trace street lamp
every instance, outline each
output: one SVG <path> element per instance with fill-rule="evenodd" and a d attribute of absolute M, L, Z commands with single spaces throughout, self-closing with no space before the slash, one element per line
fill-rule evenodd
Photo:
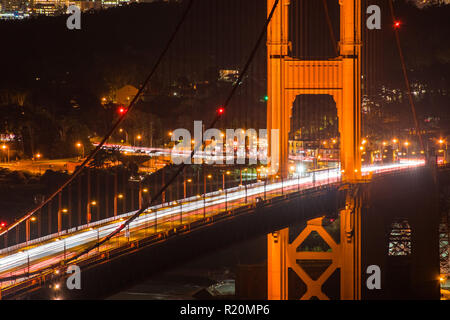
<path fill-rule="evenodd" d="M 128 138 L 128 132 L 125 130 L 121 128 L 119 130 L 120 133 L 125 133 L 125 143 L 127 143 L 129 139 Z M 122 142 L 124 141 L 122 140 L 121 140 Z"/>
<path fill-rule="evenodd" d="M 79 150 L 81 147 L 82 153 L 82 158 L 84 158 L 85 154 L 84 146 L 81 142 L 77 142 L 76 145 L 76 146 Z"/>
<path fill-rule="evenodd" d="M 213 178 L 212 174 L 208 174 L 207 177 L 207 179 L 211 180 Z M 212 192 L 212 181 L 210 184 L 210 192 Z"/>
<path fill-rule="evenodd" d="M 446 163 L 447 153 L 447 141 L 441 138 L 438 141 L 439 144 L 441 149 L 442 149 L 442 146 L 445 142 L 445 147 L 444 160 L 443 158 L 444 163 Z"/>
<path fill-rule="evenodd" d="M 34 216 L 30 217 L 30 218 L 26 220 L 26 243 L 28 243 L 30 239 L 30 222 L 34 222 L 38 219 Z"/>
<path fill-rule="evenodd" d="M 227 189 L 225 187 L 225 174 L 228 175 L 229 175 L 232 173 L 229 171 L 224 172 L 226 173 L 222 173 L 223 179 L 223 189 L 225 193 L 225 211 L 229 210 L 228 209 L 227 204 Z"/>
<path fill-rule="evenodd" d="M 406 153 L 407 159 L 409 156 L 408 148 L 410 144 L 408 141 L 405 141 L 404 144 L 406 148 Z"/>
<path fill-rule="evenodd" d="M 141 144 L 139 143 L 142 139 L 142 135 L 138 134 L 136 137 L 136 138 L 138 141 L 139 146 Z M 136 142 L 133 143 L 136 145 Z"/>
<path fill-rule="evenodd" d="M 97 204 L 98 203 L 94 200 L 95 201 L 88 202 L 87 205 L 87 224 L 89 224 L 91 220 L 91 214 L 90 210 L 91 206 L 96 206 Z"/>
<path fill-rule="evenodd" d="M 142 186 L 140 182 L 139 184 L 139 209 L 143 208 L 142 207 L 143 200 L 143 196 L 148 194 L 149 190 L 147 187 L 142 188 Z M 145 203 L 147 203 L 147 198 L 146 196 Z"/>
<path fill-rule="evenodd" d="M 186 182 L 191 183 L 192 181 L 192 179 L 188 179 L 183 181 L 184 193 L 184 200 L 186 197 Z"/>
<path fill-rule="evenodd" d="M 10 162 L 10 158 L 9 147 L 5 144 L 3 144 L 2 147 L 3 151 L 6 151 L 7 153 L 7 160 L 8 164 Z"/>
<path fill-rule="evenodd" d="M 232 174 L 231 173 L 230 171 L 227 171 L 222 173 L 223 181 L 223 190 L 225 190 L 225 174 L 228 175 Z"/>

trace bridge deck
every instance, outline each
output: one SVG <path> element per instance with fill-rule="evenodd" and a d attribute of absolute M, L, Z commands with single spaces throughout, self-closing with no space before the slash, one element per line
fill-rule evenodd
<path fill-rule="evenodd" d="M 129 229 L 124 231 L 107 243 L 79 259 L 76 264 L 85 263 L 89 264 L 115 252 L 129 249 L 131 244 L 144 239 L 156 241 L 169 235 L 200 224 L 217 220 L 222 215 L 239 208 L 247 208 L 255 205 L 258 197 L 263 198 L 269 201 L 283 194 L 287 195 L 294 192 L 311 190 L 315 187 L 331 185 L 339 182 L 340 174 L 336 169 L 315 174 L 315 183 L 312 176 L 304 177 L 281 182 L 270 183 L 265 186 L 263 182 L 247 185 L 247 193 L 244 187 L 228 189 L 224 192 L 215 192 L 206 194 L 205 199 L 201 196 L 181 200 L 177 202 L 151 208 L 132 223 Z M 45 269 L 57 265 L 62 261 L 73 256 L 112 232 L 129 216 L 134 212 L 130 212 L 114 218 L 103 220 L 91 225 L 79 227 L 78 230 L 69 230 L 64 234 L 38 239 L 34 245 L 30 246 L 23 245 L 5 249 L 0 260 L 0 276 L 3 280 L 2 284 L 2 295 L 19 290 L 32 284 L 36 285 L 42 277 L 50 273 Z M 421 165 L 423 162 L 409 162 L 407 163 L 378 167 L 370 167 L 363 169 L 366 174 L 370 172 L 379 174 Z"/>

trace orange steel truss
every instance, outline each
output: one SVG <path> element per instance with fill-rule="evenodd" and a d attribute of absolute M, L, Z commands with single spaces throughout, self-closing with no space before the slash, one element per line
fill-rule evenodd
<path fill-rule="evenodd" d="M 307 300 L 313 297 L 316 297 L 322 300 L 329 300 L 328 296 L 322 292 L 322 286 L 335 270 L 340 267 L 339 254 L 339 246 L 322 226 L 322 218 L 317 218 L 312 220 L 308 221 L 307 226 L 290 245 L 287 240 L 289 236 L 289 229 L 286 228 L 269 235 L 268 242 L 269 256 L 276 255 L 280 252 L 285 255 L 285 265 L 277 268 L 272 264 L 268 265 L 269 279 L 282 278 L 287 275 L 282 275 L 281 268 L 291 268 L 305 284 L 307 289 L 305 294 L 299 299 L 303 300 Z M 313 231 L 317 232 L 330 248 L 332 252 L 297 252 L 297 249 Z M 308 260 L 328 260 L 332 262 L 323 273 L 314 281 L 296 261 L 301 259 Z M 281 287 L 278 281 L 269 281 L 268 286 L 269 291 L 273 294 L 269 299 L 288 299 L 288 278 L 285 279 L 285 286 Z M 280 246 L 279 250 L 276 246 Z"/>
<path fill-rule="evenodd" d="M 268 300 L 289 300 L 288 291 L 289 287 L 288 270 L 292 269 L 304 283 L 307 289 L 301 300 L 307 300 L 315 297 L 321 300 L 328 300 L 329 298 L 322 290 L 323 285 L 336 269 L 340 268 L 340 299 L 345 300 L 360 299 L 360 264 L 360 244 L 359 237 L 354 236 L 360 231 L 360 203 L 357 199 L 355 208 L 348 206 L 340 212 L 340 243 L 336 243 L 323 226 L 323 217 L 309 220 L 306 227 L 293 242 L 289 244 L 289 227 L 268 235 Z M 332 251 L 324 252 L 296 251 L 313 231 L 316 231 Z M 300 260 L 310 260 L 317 261 L 321 260 L 332 261 L 326 269 L 316 280 L 312 279 L 299 264 Z M 356 195 L 353 199 L 358 198 Z"/>

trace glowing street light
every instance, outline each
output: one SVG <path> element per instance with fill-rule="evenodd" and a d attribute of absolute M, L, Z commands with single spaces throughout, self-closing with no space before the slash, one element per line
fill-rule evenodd
<path fill-rule="evenodd" d="M 410 143 L 407 141 L 406 142 L 405 140 L 404 145 L 406 148 L 406 154 L 405 154 L 408 158 L 409 152 L 408 151 Z"/>
<path fill-rule="evenodd" d="M 186 179 L 188 180 L 184 180 L 183 183 L 184 194 L 184 198 L 186 198 L 186 183 L 191 183 L 192 181 L 192 179 Z"/>
<path fill-rule="evenodd" d="M 97 201 L 93 200 L 93 201 L 87 203 L 87 210 L 86 217 L 87 223 L 89 226 L 89 224 L 91 220 L 91 206 L 95 206 L 97 205 Z"/>
<path fill-rule="evenodd" d="M 448 148 L 446 140 L 445 140 L 442 138 L 441 137 L 438 141 L 439 145 L 440 143 L 440 148 L 442 148 L 442 146 L 445 142 L 445 148 L 444 159 L 444 163 L 448 162 L 447 161 L 447 150 Z"/>
<path fill-rule="evenodd" d="M 5 144 L 2 145 L 2 150 L 7 152 L 7 160 L 8 164 L 10 162 L 10 158 L 9 147 Z"/>
<path fill-rule="evenodd" d="M 81 142 L 77 142 L 76 145 L 76 146 L 79 150 L 81 147 L 82 153 L 82 158 L 84 158 L 85 154 L 84 146 Z"/>
<path fill-rule="evenodd" d="M 139 143 L 142 139 L 142 135 L 140 134 L 138 134 L 138 136 L 137 134 L 133 140 L 133 144 L 136 145 L 136 139 L 137 139 Z"/>

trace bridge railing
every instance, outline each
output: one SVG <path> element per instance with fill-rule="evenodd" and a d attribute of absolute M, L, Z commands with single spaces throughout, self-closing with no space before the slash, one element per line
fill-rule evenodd
<path fill-rule="evenodd" d="M 246 189 L 250 190 L 258 187 L 267 186 L 269 190 L 274 185 L 279 185 L 278 191 L 271 190 L 267 193 L 271 194 L 275 193 L 282 194 L 290 189 L 299 189 L 300 181 L 297 182 L 297 187 L 292 185 L 295 184 L 296 180 L 292 179 L 284 181 L 281 179 L 271 179 L 247 184 L 226 189 L 227 190 L 208 192 L 208 193 L 167 202 L 158 205 L 152 206 L 149 210 L 157 212 L 161 208 L 173 206 L 175 204 L 180 206 L 180 213 L 183 213 L 183 208 L 186 204 L 199 199 L 208 198 L 225 195 L 225 204 L 221 203 L 219 207 L 223 207 L 227 208 L 228 204 L 227 194 L 232 194 L 237 191 Z M 81 232 L 89 229 L 119 221 L 119 220 L 128 218 L 134 214 L 137 210 L 133 210 L 122 214 L 84 224 L 56 232 L 52 233 L 48 235 L 23 242 L 0 250 L 0 255 L 8 254 L 8 253 L 28 247 L 32 247 L 39 244 L 59 237 L 63 237 L 74 233 Z M 322 175 L 320 183 L 330 183 L 331 180 L 339 178 L 336 176 L 337 170 L 323 170 L 318 172 L 309 173 L 313 181 L 310 183 L 315 184 L 315 175 Z M 375 170 L 375 174 L 382 174 L 384 170 Z M 250 194 L 248 199 L 256 198 L 257 196 Z M 324 181 L 323 175 L 326 171 L 327 179 Z"/>

